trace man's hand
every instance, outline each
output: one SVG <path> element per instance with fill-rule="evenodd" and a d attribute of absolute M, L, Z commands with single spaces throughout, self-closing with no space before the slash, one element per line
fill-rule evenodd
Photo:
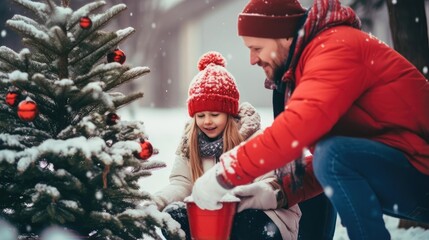
<path fill-rule="evenodd" d="M 217 174 L 222 174 L 221 171 L 223 171 L 222 167 L 218 162 L 216 165 L 206 172 L 199 178 L 196 181 L 193 187 L 191 196 L 198 207 L 202 209 L 214 210 L 219 209 L 223 206 L 220 201 L 225 194 L 230 190 L 222 187 L 218 181 Z"/>
<path fill-rule="evenodd" d="M 271 184 L 263 181 L 259 181 L 246 185 L 239 186 L 233 189 L 232 192 L 235 196 L 239 197 L 241 201 L 238 206 L 237 212 L 240 212 L 246 209 L 252 208 L 253 209 L 259 209 L 264 210 L 273 209 L 277 208 L 277 191 L 274 190 Z"/>

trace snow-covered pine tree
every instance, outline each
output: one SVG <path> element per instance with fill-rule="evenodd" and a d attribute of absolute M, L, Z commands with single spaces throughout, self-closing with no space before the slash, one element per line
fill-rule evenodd
<path fill-rule="evenodd" d="M 148 143 L 143 123 L 135 121 L 119 121 L 115 113 L 118 108 L 142 97 L 142 93 L 126 95 L 112 91 L 115 87 L 149 73 L 148 67 L 131 67 L 121 64 L 123 59 L 105 59 L 119 44 L 135 31 L 131 27 L 113 32 L 100 30 L 126 8 L 125 4 L 116 5 L 104 11 L 100 11 L 104 5 L 104 1 L 91 2 L 74 11 L 69 6 L 69 1 L 63 0 L 59 3 L 49 0 L 38 2 L 27 0 L 13 0 L 34 14 L 33 18 L 17 14 L 5 24 L 20 34 L 26 47 L 18 53 L 5 46 L 0 46 L 0 218 L 15 226 L 21 236 L 38 239 L 43 230 L 52 226 L 58 226 L 90 239 L 139 239 L 149 235 L 157 240 L 156 227 L 166 229 L 174 237 L 183 234 L 169 215 L 158 211 L 154 205 L 145 205 L 140 203 L 151 198 L 150 193 L 140 190 L 137 183 L 138 179 L 150 175 L 153 169 L 165 166 L 161 161 L 145 160 L 143 149 Z"/>

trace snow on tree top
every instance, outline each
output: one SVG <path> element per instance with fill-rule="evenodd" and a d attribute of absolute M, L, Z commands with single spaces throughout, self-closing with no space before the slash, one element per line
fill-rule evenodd
<path fill-rule="evenodd" d="M 56 7 L 54 13 L 51 18 L 52 22 L 54 22 L 58 24 L 62 24 L 62 25 L 66 23 L 70 17 L 73 12 L 72 9 L 68 8 L 60 7 Z"/>
<path fill-rule="evenodd" d="M 36 184 L 35 188 L 37 192 L 32 197 L 32 201 L 35 202 L 37 201 L 41 194 L 42 193 L 48 194 L 50 196 L 54 199 L 58 199 L 60 196 L 61 195 L 57 188 L 43 184 L 37 183 L 39 184 Z"/>
<path fill-rule="evenodd" d="M 28 81 L 28 73 L 25 73 L 18 70 L 16 70 L 8 74 L 9 80 L 13 82 L 14 81 L 15 81 L 21 80 Z"/>

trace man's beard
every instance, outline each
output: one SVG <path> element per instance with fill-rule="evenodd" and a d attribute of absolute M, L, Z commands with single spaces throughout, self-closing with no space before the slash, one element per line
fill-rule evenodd
<path fill-rule="evenodd" d="M 287 61 L 282 61 L 284 62 L 280 65 L 276 65 L 274 69 L 273 67 L 273 73 L 272 78 L 271 80 L 275 82 L 277 84 L 279 84 L 282 80 L 284 74 L 287 70 Z"/>

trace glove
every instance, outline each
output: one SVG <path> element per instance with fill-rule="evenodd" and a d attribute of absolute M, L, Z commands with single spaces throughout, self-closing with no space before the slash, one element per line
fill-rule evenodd
<path fill-rule="evenodd" d="M 260 210 L 277 209 L 277 194 L 278 190 L 274 190 L 272 186 L 268 183 L 263 181 L 258 181 L 260 182 L 256 182 L 246 185 L 242 185 L 237 187 L 232 190 L 232 194 L 240 198 L 240 202 L 237 209 L 237 212 L 240 212 L 246 209 L 252 208 L 253 209 L 262 209 Z"/>
<path fill-rule="evenodd" d="M 206 172 L 200 177 L 196 180 L 193 187 L 191 197 L 192 195 L 193 200 L 199 208 L 204 209 L 213 210 L 220 209 L 223 205 L 219 202 L 222 198 L 229 190 L 222 186 L 218 181 L 217 174 L 223 174 L 219 171 L 223 169 L 221 165 L 218 162 L 216 165 Z"/>

